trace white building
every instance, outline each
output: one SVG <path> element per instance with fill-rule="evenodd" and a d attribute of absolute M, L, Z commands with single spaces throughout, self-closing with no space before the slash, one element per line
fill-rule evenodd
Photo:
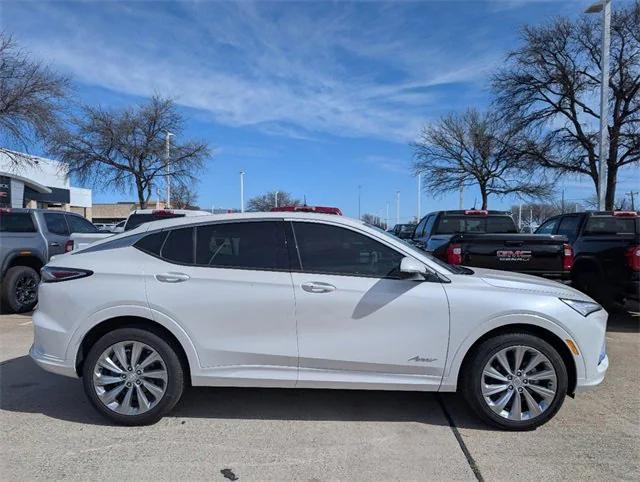
<path fill-rule="evenodd" d="M 71 186 L 66 164 L 53 160 L 21 153 L 14 152 L 10 155 L 5 152 L 0 151 L 0 207 L 59 209 L 76 212 L 91 220 L 92 193 L 90 189 L 80 188 Z"/>

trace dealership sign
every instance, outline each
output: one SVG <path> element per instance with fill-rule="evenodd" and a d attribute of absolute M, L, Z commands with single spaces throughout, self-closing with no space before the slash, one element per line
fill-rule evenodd
<path fill-rule="evenodd" d="M 11 185 L 10 178 L 5 176 L 0 176 L 0 207 L 11 207 Z"/>

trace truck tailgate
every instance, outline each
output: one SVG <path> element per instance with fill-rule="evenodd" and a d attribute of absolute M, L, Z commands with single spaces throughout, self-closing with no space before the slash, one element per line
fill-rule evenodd
<path fill-rule="evenodd" d="M 451 243 L 458 243 L 462 245 L 463 265 L 535 274 L 559 275 L 563 270 L 563 254 L 564 246 L 568 241 L 565 236 L 517 234 L 463 234 L 452 237 Z"/>

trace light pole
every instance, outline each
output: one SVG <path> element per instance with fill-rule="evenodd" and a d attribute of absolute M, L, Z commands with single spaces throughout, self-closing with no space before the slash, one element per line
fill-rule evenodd
<path fill-rule="evenodd" d="M 166 173 L 166 204 L 165 208 L 170 208 L 171 202 L 171 192 L 170 169 L 170 138 L 175 135 L 167 130 L 165 141 L 165 151 Z"/>
<path fill-rule="evenodd" d="M 599 210 L 605 210 L 606 201 L 605 198 L 607 167 L 606 163 L 607 159 L 608 143 L 608 108 L 609 74 L 610 34 L 611 4 L 611 0 L 600 0 L 588 7 L 585 13 L 597 13 L 602 12 L 602 34 L 601 57 L 601 78 L 600 113 L 599 171 L 598 194 Z"/>
<path fill-rule="evenodd" d="M 396 192 L 396 224 L 400 224 L 400 192 L 398 189 Z"/>
<path fill-rule="evenodd" d="M 461 210 L 465 208 L 463 208 L 464 202 L 464 186 L 463 182 L 461 182 L 459 188 L 459 209 Z"/>
<path fill-rule="evenodd" d="M 419 222 L 421 218 L 421 193 L 422 177 L 422 173 L 420 172 L 417 177 L 418 178 L 417 183 L 417 221 Z"/>
<path fill-rule="evenodd" d="M 275 191 L 275 206 L 277 209 L 278 205 L 278 197 L 279 191 Z"/>
<path fill-rule="evenodd" d="M 240 194 L 241 212 L 244 213 L 244 177 L 245 173 L 242 169 L 239 173 L 240 175 Z"/>
<path fill-rule="evenodd" d="M 388 229 L 389 219 L 389 203 L 387 200 L 386 205 L 386 213 L 385 224 L 385 228 Z"/>
<path fill-rule="evenodd" d="M 361 219 L 361 194 L 362 186 L 360 185 L 358 185 L 358 219 Z"/>

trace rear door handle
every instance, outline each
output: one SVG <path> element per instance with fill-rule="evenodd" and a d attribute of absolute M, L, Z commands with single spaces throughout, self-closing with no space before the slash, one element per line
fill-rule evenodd
<path fill-rule="evenodd" d="M 308 282 L 301 285 L 302 289 L 310 293 L 326 293 L 335 291 L 336 287 L 330 284 L 321 282 Z"/>
<path fill-rule="evenodd" d="M 158 281 L 168 283 L 176 283 L 186 281 L 190 279 L 189 275 L 183 273 L 171 272 L 167 272 L 169 273 L 156 274 L 155 277 Z"/>

